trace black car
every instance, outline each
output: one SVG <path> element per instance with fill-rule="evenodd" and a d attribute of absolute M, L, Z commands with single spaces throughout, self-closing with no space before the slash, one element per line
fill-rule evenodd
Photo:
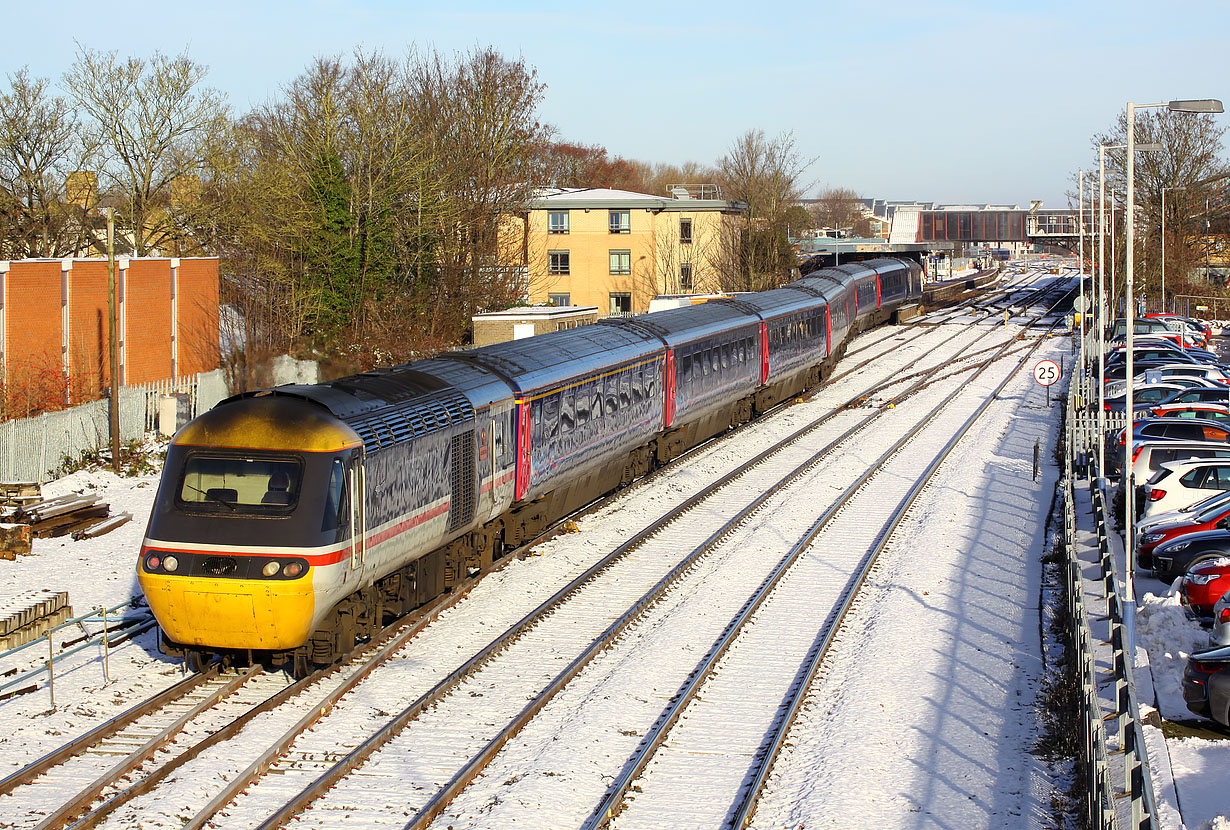
<path fill-rule="evenodd" d="M 1154 548 L 1152 570 L 1153 575 L 1165 582 L 1170 582 L 1185 573 L 1196 563 L 1230 556 L 1230 531 L 1223 528 L 1230 525 L 1230 521 L 1224 520 L 1218 524 L 1222 529 L 1203 531 L 1183 535 L 1163 543 Z"/>
<path fill-rule="evenodd" d="M 1197 714 L 1211 719 L 1223 726 L 1230 726 L 1230 645 L 1193 653 L 1189 656 L 1182 680 L 1183 695 L 1187 708 Z"/>
<path fill-rule="evenodd" d="M 1155 406 L 1163 406 L 1178 403 L 1230 403 L 1230 388 L 1224 387 L 1192 387 L 1176 393 L 1158 402 Z"/>

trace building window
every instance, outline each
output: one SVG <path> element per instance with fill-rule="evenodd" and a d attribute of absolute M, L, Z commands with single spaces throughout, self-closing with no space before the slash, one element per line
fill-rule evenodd
<path fill-rule="evenodd" d="M 611 315 L 631 313 L 631 294 L 628 292 L 613 292 L 609 294 L 610 310 Z"/>
<path fill-rule="evenodd" d="M 625 234 L 630 233 L 630 212 L 625 210 L 623 211 L 611 210 L 609 213 L 609 229 L 611 234 Z"/>
<path fill-rule="evenodd" d="M 554 275 L 570 275 L 570 252 L 565 250 L 563 251 L 549 251 L 549 274 Z"/>
<path fill-rule="evenodd" d="M 693 240 L 693 220 L 689 218 L 682 218 L 680 221 L 680 240 L 681 244 L 691 244 Z"/>
<path fill-rule="evenodd" d="M 609 273 L 612 275 L 628 275 L 631 273 L 630 262 L 630 250 L 609 250 Z"/>
<path fill-rule="evenodd" d="M 548 302 L 558 307 L 566 307 L 571 305 L 569 293 L 548 293 Z"/>
<path fill-rule="evenodd" d="M 569 211 L 550 211 L 548 214 L 548 234 L 569 234 Z"/>
<path fill-rule="evenodd" d="M 692 263 L 682 263 L 680 266 L 680 275 L 679 279 L 681 292 L 690 293 L 693 291 Z"/>

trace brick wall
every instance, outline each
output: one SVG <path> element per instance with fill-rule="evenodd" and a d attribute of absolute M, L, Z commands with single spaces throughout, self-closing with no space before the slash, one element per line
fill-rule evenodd
<path fill-rule="evenodd" d="M 109 383 L 106 260 L 95 259 L 27 260 L 0 262 L 0 323 L 6 416 L 15 417 L 97 398 Z M 117 260 L 117 333 L 120 343 L 121 384 L 136 384 L 216 369 L 218 358 L 218 262 L 217 258 L 167 259 Z"/>

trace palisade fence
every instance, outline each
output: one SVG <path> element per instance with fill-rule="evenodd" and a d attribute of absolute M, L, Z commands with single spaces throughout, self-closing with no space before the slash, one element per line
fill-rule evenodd
<path fill-rule="evenodd" d="M 1125 639 L 1124 607 L 1110 533 L 1109 511 L 1096 474 L 1097 436 L 1100 430 L 1096 397 L 1096 381 L 1077 370 L 1068 389 L 1063 490 L 1069 625 L 1081 691 L 1082 755 L 1087 793 L 1085 806 L 1089 826 L 1098 830 L 1156 827 L 1156 798 L 1146 750 L 1134 677 Z M 1079 558 L 1076 500 L 1077 479 L 1088 480 L 1097 540 L 1096 589 L 1090 594 L 1084 569 L 1088 564 Z M 1105 413 L 1104 422 L 1112 437 L 1128 423 L 1124 414 Z M 1089 600 L 1105 605 L 1105 616 L 1090 614 Z M 1112 711 L 1103 709 L 1108 693 L 1113 702 Z M 1096 355 L 1095 338 L 1088 352 Z"/>
<path fill-rule="evenodd" d="M 0 423 L 0 479 L 7 481 L 29 481 L 46 482 L 67 459 L 78 459 L 82 454 L 109 446 L 109 400 L 103 399 L 61 411 Z M 121 388 L 119 394 L 120 442 L 139 440 L 148 432 L 156 429 L 160 398 L 167 395 L 180 396 L 179 419 L 180 425 L 229 395 L 223 372 L 215 371 L 178 379 Z"/>

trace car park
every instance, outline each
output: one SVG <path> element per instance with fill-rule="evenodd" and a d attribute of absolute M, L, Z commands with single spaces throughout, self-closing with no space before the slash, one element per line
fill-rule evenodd
<path fill-rule="evenodd" d="M 1214 609 L 1218 602 L 1230 589 L 1230 557 L 1201 562 L 1190 567 L 1180 580 L 1179 589 L 1180 602 L 1195 618 L 1215 620 Z M 1227 619 L 1220 621 L 1223 625 L 1230 625 L 1230 607 L 1223 603 Z M 1230 645 L 1230 641 L 1222 644 Z"/>
<path fill-rule="evenodd" d="M 1210 719 L 1224 726 L 1230 726 L 1230 646 L 1220 646 L 1211 649 L 1195 652 L 1189 656 L 1182 681 L 1183 696 L 1187 708 L 1194 713 Z"/>
<path fill-rule="evenodd" d="M 1206 497 L 1230 489 L 1230 459 L 1195 459 L 1165 463 L 1143 486 L 1145 498 L 1143 512 L 1146 516 L 1196 503 Z"/>
<path fill-rule="evenodd" d="M 1230 556 L 1230 530 L 1216 529 L 1185 534 L 1157 545 L 1153 551 L 1151 572 L 1157 578 L 1166 582 L 1172 582 L 1196 564 Z"/>
<path fill-rule="evenodd" d="M 1181 383 L 1191 386 L 1203 386 L 1216 387 L 1220 385 L 1224 391 L 1230 383 L 1230 374 L 1221 368 L 1213 365 L 1196 363 L 1171 363 L 1160 366 L 1147 368 L 1147 370 L 1136 374 L 1134 388 L 1140 388 L 1147 385 L 1159 383 Z M 1128 387 L 1125 379 L 1107 381 L 1104 385 L 1104 395 L 1108 396 L 1122 393 Z M 1188 381 L 1198 381 L 1194 383 Z"/>
<path fill-rule="evenodd" d="M 1226 404 L 1230 399 L 1230 391 L 1225 388 L 1192 387 L 1178 392 L 1170 397 L 1159 402 L 1158 406 L 1183 403 L 1215 403 Z"/>

